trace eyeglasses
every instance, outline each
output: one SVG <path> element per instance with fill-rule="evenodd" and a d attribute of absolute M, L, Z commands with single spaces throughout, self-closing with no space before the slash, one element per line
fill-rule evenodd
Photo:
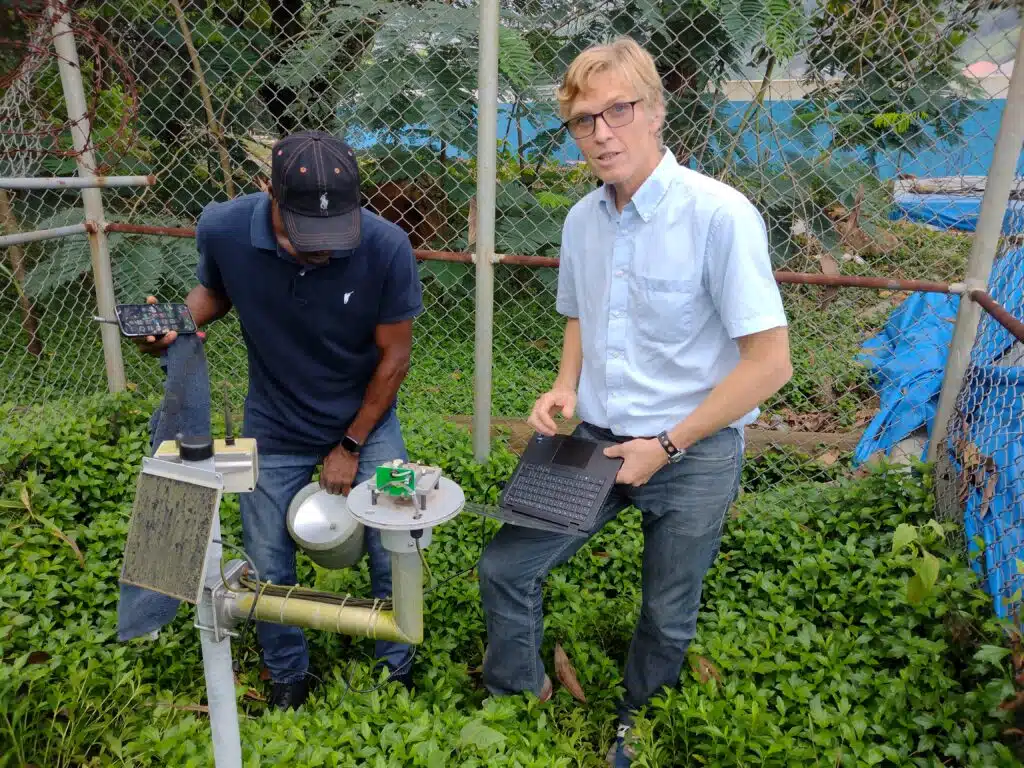
<path fill-rule="evenodd" d="M 617 102 L 598 113 L 579 115 L 563 123 L 573 138 L 578 139 L 586 138 L 595 132 L 598 117 L 602 118 L 609 128 L 621 127 L 630 124 L 634 118 L 634 105 L 642 100 L 638 99 L 627 102 Z"/>

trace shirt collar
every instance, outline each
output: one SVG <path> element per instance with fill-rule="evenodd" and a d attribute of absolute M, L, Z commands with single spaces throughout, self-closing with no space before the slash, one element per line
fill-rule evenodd
<path fill-rule="evenodd" d="M 644 222 L 650 221 L 668 191 L 679 165 L 673 153 L 669 150 L 665 150 L 659 163 L 633 196 L 628 205 L 632 205 Z M 612 185 L 604 185 L 607 187 L 601 201 L 609 215 L 614 211 L 614 191 Z"/>
<path fill-rule="evenodd" d="M 250 228 L 250 237 L 253 246 L 260 249 L 274 251 L 282 258 L 288 261 L 298 263 L 296 259 L 278 246 L 272 227 L 271 216 L 271 199 L 269 195 L 264 193 L 257 201 L 253 209 Z M 331 259 L 339 258 L 349 255 L 350 251 L 331 251 Z"/>

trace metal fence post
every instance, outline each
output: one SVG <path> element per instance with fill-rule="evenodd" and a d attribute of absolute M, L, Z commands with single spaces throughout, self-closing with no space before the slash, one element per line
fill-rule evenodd
<path fill-rule="evenodd" d="M 50 2 L 48 9 L 52 23 L 54 45 L 69 119 L 79 176 L 90 177 L 97 175 L 96 164 L 91 139 L 91 129 L 75 41 L 70 24 L 70 13 L 54 2 Z M 83 188 L 81 193 L 85 217 L 96 224 L 88 234 L 98 315 L 107 318 L 113 318 L 115 301 L 107 237 L 103 228 L 104 218 L 101 190 L 97 188 Z M 124 391 L 126 385 L 118 329 L 113 324 L 101 323 L 100 330 L 103 345 L 108 388 L 112 392 Z"/>
<path fill-rule="evenodd" d="M 476 196 L 476 238 L 475 261 L 476 266 L 475 319 L 473 444 L 475 461 L 483 462 L 489 455 L 493 349 L 493 279 L 495 244 L 498 70 L 498 49 L 500 14 L 499 0 L 481 0 L 479 24 L 477 187 Z"/>
<path fill-rule="evenodd" d="M 927 461 L 934 461 L 938 455 L 938 446 L 945 444 L 950 419 L 967 370 L 982 311 L 980 306 L 968 296 L 972 290 L 986 290 L 998 245 L 1006 209 L 1024 139 L 1024 50 L 1024 28 L 1022 28 L 1016 51 L 1014 67 L 1009 83 L 1006 103 L 1002 117 L 967 267 L 966 290 L 960 301 L 953 338 L 951 342 L 927 454 Z"/>

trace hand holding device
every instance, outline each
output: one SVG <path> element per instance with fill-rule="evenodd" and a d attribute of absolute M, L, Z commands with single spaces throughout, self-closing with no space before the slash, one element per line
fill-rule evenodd
<path fill-rule="evenodd" d="M 186 304 L 159 304 L 155 300 L 142 304 L 118 304 L 115 308 L 117 320 L 123 335 L 130 339 L 149 337 L 160 338 L 173 331 L 179 334 L 193 334 L 198 330 Z"/>
<path fill-rule="evenodd" d="M 180 303 L 158 303 L 154 296 L 148 296 L 145 304 L 119 304 L 115 306 L 116 320 L 96 317 L 97 321 L 117 323 L 123 335 L 135 342 L 141 351 L 148 354 L 159 355 L 181 334 L 200 334 L 187 305 Z"/>

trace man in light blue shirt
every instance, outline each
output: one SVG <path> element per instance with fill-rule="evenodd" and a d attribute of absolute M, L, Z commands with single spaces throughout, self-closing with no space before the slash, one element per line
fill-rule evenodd
<path fill-rule="evenodd" d="M 759 406 L 792 376 L 786 318 L 771 268 L 765 222 L 750 201 L 732 187 L 681 166 L 661 142 L 665 100 L 652 57 L 628 37 L 583 51 L 568 69 L 558 95 L 566 127 L 603 185 L 574 205 L 564 224 L 556 309 L 567 318 L 559 373 L 551 390 L 538 398 L 527 423 L 548 436 L 556 432 L 555 415 L 581 417 L 575 435 L 617 443 L 605 453 L 624 459 L 613 492 L 601 512 L 594 533 L 631 504 L 643 512 L 643 604 L 625 667 L 625 696 L 619 708 L 619 729 L 607 759 L 612 766 L 628 766 L 632 760 L 629 733 L 632 714 L 665 687 L 676 686 L 696 626 L 704 576 L 717 555 L 724 518 L 738 492 L 743 450 L 743 427 L 757 417 Z M 529 691 L 546 700 L 553 690 L 540 655 L 543 628 L 541 586 L 550 569 L 567 561 L 585 542 L 582 538 L 505 525 L 483 553 L 478 571 L 489 640 L 483 667 L 484 683 L 495 696 Z"/>

